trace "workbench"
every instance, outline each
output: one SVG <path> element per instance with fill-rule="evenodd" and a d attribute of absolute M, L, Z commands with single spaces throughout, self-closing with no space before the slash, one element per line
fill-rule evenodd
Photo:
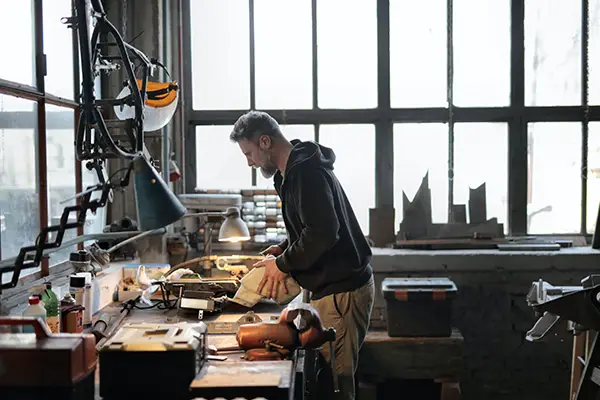
<path fill-rule="evenodd" d="M 223 353 L 228 357 L 223 361 L 209 360 L 205 362 L 195 380 L 191 383 L 192 393 L 196 398 L 251 398 L 262 397 L 270 399 L 301 399 L 304 390 L 303 383 L 303 356 L 302 351 L 298 350 L 292 360 L 274 361 L 247 361 L 241 358 L 243 351 Z M 156 308 L 148 309 L 135 309 L 123 320 L 123 324 L 128 323 L 158 323 L 199 322 L 198 317 L 188 313 L 178 313 L 178 309 L 162 310 Z M 205 313 L 201 322 L 235 322 L 249 310 L 234 303 L 230 303 L 221 313 Z M 254 313 L 264 321 L 276 318 L 284 308 L 271 301 L 264 301 L 253 308 Z M 207 334 L 208 345 L 213 345 L 219 348 L 238 345 L 234 334 Z M 101 312 L 117 315 L 121 312 L 121 304 L 113 304 L 104 308 Z M 99 368 L 96 373 L 96 399 L 101 400 L 99 393 Z"/>

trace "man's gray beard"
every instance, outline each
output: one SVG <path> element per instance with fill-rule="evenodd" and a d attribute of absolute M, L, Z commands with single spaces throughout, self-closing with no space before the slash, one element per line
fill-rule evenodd
<path fill-rule="evenodd" d="M 260 168 L 261 173 L 265 179 L 269 179 L 273 177 L 276 172 L 276 168 L 270 168 L 266 169 L 263 167 Z"/>

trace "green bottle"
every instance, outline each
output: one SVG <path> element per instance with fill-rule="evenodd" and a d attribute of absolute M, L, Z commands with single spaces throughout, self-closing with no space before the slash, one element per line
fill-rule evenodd
<path fill-rule="evenodd" d="M 52 333 L 60 333 L 60 303 L 56 294 L 52 291 L 52 287 L 50 283 L 46 283 L 46 289 L 42 295 L 42 300 L 44 304 L 46 311 L 46 322 L 49 328 Z"/>

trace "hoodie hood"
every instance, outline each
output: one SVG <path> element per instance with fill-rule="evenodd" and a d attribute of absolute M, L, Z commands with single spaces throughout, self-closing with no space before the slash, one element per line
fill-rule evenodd
<path fill-rule="evenodd" d="M 320 167 L 333 170 L 333 165 L 336 159 L 334 151 L 330 148 L 317 143 L 313 141 L 302 141 L 295 139 L 290 142 L 294 144 L 287 162 L 285 175 L 287 175 L 294 169 L 300 166 L 304 168 L 308 167 L 316 168 Z"/>

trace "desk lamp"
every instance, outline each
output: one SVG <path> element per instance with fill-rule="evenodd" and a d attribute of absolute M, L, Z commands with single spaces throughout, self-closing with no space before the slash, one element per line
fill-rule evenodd
<path fill-rule="evenodd" d="M 204 276 L 210 276 L 212 268 L 210 257 L 212 250 L 212 227 L 216 222 L 220 222 L 222 218 L 226 218 L 220 225 L 218 241 L 223 242 L 235 243 L 250 240 L 250 234 L 247 226 L 241 218 L 239 209 L 235 207 L 229 207 L 223 212 L 203 212 L 186 214 L 183 218 L 192 217 L 208 217 L 204 230 L 204 255 L 206 259 L 203 266 L 204 272 Z"/>

